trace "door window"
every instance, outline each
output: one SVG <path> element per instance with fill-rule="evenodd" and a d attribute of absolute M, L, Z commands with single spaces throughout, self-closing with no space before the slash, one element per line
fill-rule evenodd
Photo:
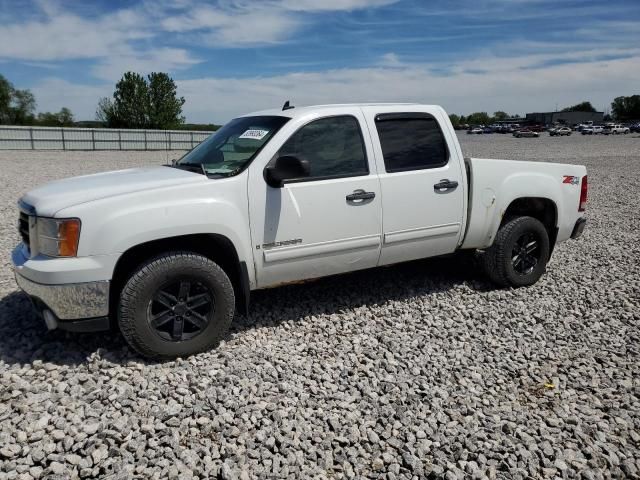
<path fill-rule="evenodd" d="M 310 165 L 310 176 L 301 180 L 301 181 L 352 176 L 368 175 L 369 171 L 362 134 L 357 119 L 351 116 L 336 116 L 316 120 L 302 127 L 290 137 L 280 150 L 279 155 L 290 155 L 308 161 Z"/>
<path fill-rule="evenodd" d="M 388 173 L 442 167 L 448 163 L 448 151 L 445 138 L 435 118 L 427 114 L 381 114 L 376 117 L 376 126 L 383 154 L 385 169 Z"/>

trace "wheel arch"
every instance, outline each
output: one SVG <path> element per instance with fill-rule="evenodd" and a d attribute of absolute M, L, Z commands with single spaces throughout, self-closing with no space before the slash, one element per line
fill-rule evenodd
<path fill-rule="evenodd" d="M 188 234 L 179 236 L 163 238 L 142 243 L 131 247 L 122 254 L 116 263 L 112 277 L 110 292 L 110 312 L 113 316 L 117 311 L 121 289 L 134 271 L 146 261 L 152 258 L 171 251 L 188 251 L 205 256 L 219 265 L 229 277 L 234 288 L 236 300 L 236 309 L 247 315 L 250 297 L 250 283 L 249 274 L 246 262 L 241 261 L 236 248 L 231 240 L 223 235 L 217 234 Z"/>
<path fill-rule="evenodd" d="M 513 200 L 507 207 L 500 223 L 500 227 L 514 217 L 525 216 L 529 216 L 535 218 L 541 222 L 547 231 L 549 239 L 549 254 L 552 254 L 556 241 L 558 233 L 558 228 L 557 224 L 558 218 L 558 208 L 556 202 L 549 198 L 543 197 L 520 197 Z"/>

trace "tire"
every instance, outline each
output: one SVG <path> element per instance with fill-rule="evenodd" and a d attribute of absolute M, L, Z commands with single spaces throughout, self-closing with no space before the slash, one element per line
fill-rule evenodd
<path fill-rule="evenodd" d="M 150 260 L 138 268 L 130 277 L 121 291 L 118 312 L 118 324 L 127 343 L 142 356 L 154 359 L 167 359 L 194 354 L 215 347 L 228 331 L 234 315 L 235 301 L 233 286 L 226 273 L 213 261 L 203 256 L 190 252 L 168 252 Z"/>
<path fill-rule="evenodd" d="M 528 286 L 537 282 L 544 272 L 549 258 L 549 243 L 548 234 L 543 224 L 533 217 L 523 216 L 506 221 L 499 229 L 493 244 L 490 248 L 486 249 L 480 257 L 483 268 L 490 280 L 500 286 L 505 287 L 509 286 L 516 287 Z M 536 240 L 536 248 L 532 251 L 530 256 L 536 257 L 536 262 L 532 266 L 530 260 L 516 261 L 515 253 L 521 254 L 522 250 L 518 250 L 519 246 L 529 245 L 532 240 Z"/>

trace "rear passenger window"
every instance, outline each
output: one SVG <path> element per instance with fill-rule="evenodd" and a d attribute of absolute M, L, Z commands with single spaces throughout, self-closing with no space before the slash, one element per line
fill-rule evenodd
<path fill-rule="evenodd" d="M 390 173 L 439 167 L 446 165 L 448 161 L 448 151 L 445 139 L 437 122 L 430 114 L 381 114 L 376 117 L 376 126 L 381 144 L 386 171 Z"/>
<path fill-rule="evenodd" d="M 310 180 L 331 177 L 338 177 L 368 175 L 369 171 L 360 128 L 357 119 L 351 116 L 336 116 L 316 120 L 302 127 L 290 137 L 280 150 L 279 154 L 296 156 L 309 162 L 310 166 L 310 177 L 304 180 Z"/>

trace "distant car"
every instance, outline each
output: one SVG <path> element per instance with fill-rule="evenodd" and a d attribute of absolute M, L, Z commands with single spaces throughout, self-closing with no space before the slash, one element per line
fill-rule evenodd
<path fill-rule="evenodd" d="M 476 128 L 472 128 L 467 131 L 468 134 L 483 134 L 483 129 L 478 127 L 474 127 Z"/>
<path fill-rule="evenodd" d="M 587 135 L 602 134 L 603 132 L 603 126 L 595 125 L 594 126 L 590 126 L 583 128 L 581 132 L 583 135 Z"/>
<path fill-rule="evenodd" d="M 541 125 L 531 125 L 527 127 L 528 130 L 534 132 L 540 132 L 544 131 L 544 127 Z"/>
<path fill-rule="evenodd" d="M 569 136 L 573 133 L 572 132 L 571 128 L 567 127 L 559 127 L 549 131 L 550 136 Z"/>
<path fill-rule="evenodd" d="M 494 133 L 494 129 L 490 127 L 486 127 L 483 129 L 483 133 L 486 134 L 492 134 Z"/>
<path fill-rule="evenodd" d="M 615 135 L 620 134 L 626 134 L 630 133 L 630 129 L 629 128 L 619 124 L 612 124 L 614 125 L 609 125 L 605 126 L 602 132 L 603 134 L 607 135 L 611 134 Z"/>
<path fill-rule="evenodd" d="M 629 128 L 630 128 L 630 132 L 640 133 L 640 122 L 632 124 Z"/>
<path fill-rule="evenodd" d="M 523 130 L 514 131 L 513 136 L 517 138 L 526 137 L 535 138 L 539 137 L 539 133 L 531 130 L 529 129 L 521 129 Z"/>

